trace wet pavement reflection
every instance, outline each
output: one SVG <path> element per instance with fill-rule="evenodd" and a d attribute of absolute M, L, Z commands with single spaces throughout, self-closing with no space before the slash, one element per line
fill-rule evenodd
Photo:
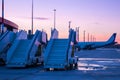
<path fill-rule="evenodd" d="M 78 65 L 78 70 L 101 70 L 112 69 L 115 68 L 113 69 L 117 68 L 115 69 L 120 68 L 120 59 L 112 59 L 98 58 L 79 58 Z"/>
<path fill-rule="evenodd" d="M 4 66 L 1 66 L 0 69 L 0 80 L 120 80 L 120 50 L 110 49 L 98 49 L 100 50 L 96 50 L 82 51 L 76 52 L 75 56 L 78 56 L 79 60 L 78 61 L 78 65 L 77 69 L 69 70 L 62 70 L 52 71 L 48 71 L 44 70 L 44 66 L 39 66 L 22 69 L 14 69 L 8 68 Z"/>

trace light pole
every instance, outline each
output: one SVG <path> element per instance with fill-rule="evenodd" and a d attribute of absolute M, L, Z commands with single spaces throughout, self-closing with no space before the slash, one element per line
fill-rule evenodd
<path fill-rule="evenodd" d="M 89 32 L 88 34 L 88 43 L 89 41 Z"/>
<path fill-rule="evenodd" d="M 54 30 L 56 26 L 56 9 L 52 10 L 54 11 Z"/>
<path fill-rule="evenodd" d="M 68 25 L 69 29 L 70 30 L 71 25 L 71 21 L 69 21 L 69 27 Z"/>
<path fill-rule="evenodd" d="M 86 31 L 84 29 L 83 38 L 84 43 L 85 41 L 85 33 Z"/>
<path fill-rule="evenodd" d="M 32 1 L 32 13 L 31 17 L 32 15 L 31 19 L 32 17 L 31 26 L 31 32 L 33 35 L 33 5 L 34 7 L 33 3 L 34 5 L 33 0 Z"/>
<path fill-rule="evenodd" d="M 79 40 L 79 28 L 81 27 L 78 27 L 78 42 Z"/>
<path fill-rule="evenodd" d="M 91 43 L 93 41 L 92 38 L 92 34 L 91 37 Z"/>
<path fill-rule="evenodd" d="M 4 30 L 4 0 L 2 0 L 2 22 L 1 29 L 0 29 L 3 34 Z"/>

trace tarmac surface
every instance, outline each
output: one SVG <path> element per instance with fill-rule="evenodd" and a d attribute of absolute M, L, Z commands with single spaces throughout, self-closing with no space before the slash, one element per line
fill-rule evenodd
<path fill-rule="evenodd" d="M 78 64 L 78 68 L 74 70 L 70 70 L 66 71 L 64 70 L 60 71 L 45 71 L 43 68 L 43 66 L 38 66 L 26 68 L 8 68 L 5 66 L 0 66 L 0 80 L 120 80 L 120 49 L 98 49 L 96 50 L 88 50 L 84 51 L 76 52 L 76 56 L 80 57 L 79 58 Z"/>

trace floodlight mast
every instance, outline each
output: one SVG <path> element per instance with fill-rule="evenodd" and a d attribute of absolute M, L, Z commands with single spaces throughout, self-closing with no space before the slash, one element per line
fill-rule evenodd
<path fill-rule="evenodd" d="M 56 9 L 52 10 L 54 11 L 54 30 L 56 26 Z"/>
<path fill-rule="evenodd" d="M 31 32 L 33 35 L 33 5 L 34 7 L 33 3 L 34 5 L 33 0 L 32 1 L 32 15 L 31 19 L 32 17 L 31 28 Z"/>
<path fill-rule="evenodd" d="M 1 33 L 4 33 L 4 0 L 2 0 L 2 23 L 0 31 L 1 29 Z"/>

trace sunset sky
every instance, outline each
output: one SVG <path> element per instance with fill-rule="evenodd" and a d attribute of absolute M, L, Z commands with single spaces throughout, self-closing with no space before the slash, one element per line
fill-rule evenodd
<path fill-rule="evenodd" d="M 50 34 L 51 26 L 53 29 L 53 10 L 56 9 L 56 27 L 59 31 L 60 37 L 67 37 L 68 35 L 68 22 L 71 21 L 71 27 L 75 29 L 76 27 L 80 27 L 80 41 L 83 41 L 83 32 L 85 29 L 86 33 L 86 37 L 87 39 L 87 34 L 94 35 L 97 41 L 102 41 L 107 40 L 115 31 L 117 34 L 117 39 L 116 39 L 120 44 L 120 0 L 34 0 L 34 17 L 48 18 L 44 20 L 34 19 L 34 31 L 37 29 L 41 30 L 43 29 L 49 34 Z M 19 25 L 19 29 L 24 29 L 26 30 L 31 29 L 31 18 L 30 20 L 31 14 L 31 4 L 32 0 L 4 0 L 5 2 L 5 18 L 14 22 Z M 2 14 L 1 5 L 2 0 L 0 2 L 0 17 Z"/>

